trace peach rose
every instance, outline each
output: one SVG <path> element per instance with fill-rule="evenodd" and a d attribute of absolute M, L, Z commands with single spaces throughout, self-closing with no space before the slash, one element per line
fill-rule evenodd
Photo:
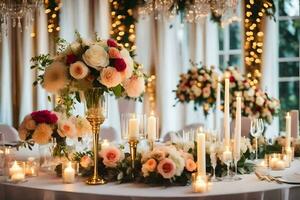
<path fill-rule="evenodd" d="M 53 132 L 53 131 L 51 127 L 45 123 L 42 123 L 38 125 L 34 132 L 32 136 L 32 139 L 38 144 L 47 144 L 51 138 L 51 136 Z"/>
<path fill-rule="evenodd" d="M 148 160 L 142 165 L 142 170 L 144 178 L 145 177 L 149 176 L 149 172 L 151 172 L 155 171 L 156 167 L 157 167 L 157 163 L 155 159 L 152 158 Z"/>
<path fill-rule="evenodd" d="M 187 170 L 187 171 L 191 172 L 195 171 L 196 167 L 197 167 L 195 162 L 191 159 L 187 159 L 185 163 L 185 167 Z"/>
<path fill-rule="evenodd" d="M 117 68 L 109 67 L 105 67 L 101 72 L 101 74 L 98 80 L 99 82 L 109 88 L 115 87 L 121 83 L 122 79 L 121 78 L 121 74 L 115 69 Z"/>
<path fill-rule="evenodd" d="M 117 148 L 113 146 L 112 146 L 105 148 L 100 151 L 100 155 L 103 159 L 103 162 L 106 167 L 112 167 L 110 168 L 116 167 L 119 162 L 124 158 L 124 156 L 121 151 Z"/>
<path fill-rule="evenodd" d="M 126 92 L 129 97 L 136 98 L 140 96 L 145 90 L 145 81 L 143 77 L 136 76 L 134 75 L 129 79 L 124 82 L 124 87 Z"/>
<path fill-rule="evenodd" d="M 166 158 L 159 162 L 159 163 L 157 167 L 158 173 L 162 175 L 163 177 L 164 178 L 169 179 L 173 177 L 175 175 L 176 171 L 176 166 L 174 162 L 171 159 L 167 158 Z"/>
<path fill-rule="evenodd" d="M 108 51 L 109 57 L 112 58 L 121 58 L 121 55 L 118 49 L 114 47 L 110 47 Z"/>
<path fill-rule="evenodd" d="M 80 164 L 83 168 L 87 168 L 93 165 L 94 164 L 93 161 L 90 156 L 86 155 L 84 156 L 80 159 Z"/>
<path fill-rule="evenodd" d="M 89 71 L 88 67 L 82 62 L 80 61 L 78 61 L 70 65 L 70 70 L 69 68 L 70 74 L 71 76 L 76 79 L 79 80 L 84 78 L 88 75 Z"/>
<path fill-rule="evenodd" d="M 17 132 L 19 132 L 19 136 L 22 141 L 25 141 L 28 135 L 28 133 L 26 129 L 21 127 L 20 127 L 19 131 Z"/>
<path fill-rule="evenodd" d="M 77 136 L 77 133 L 76 128 L 74 123 L 69 119 L 70 120 L 61 120 L 58 124 L 58 134 L 62 137 L 66 137 L 73 138 Z"/>
<path fill-rule="evenodd" d="M 92 129 L 91 125 L 87 119 L 82 117 L 78 117 L 74 120 L 76 121 L 76 126 L 75 124 L 77 131 L 77 136 L 80 137 L 81 137 L 88 134 L 92 133 Z"/>

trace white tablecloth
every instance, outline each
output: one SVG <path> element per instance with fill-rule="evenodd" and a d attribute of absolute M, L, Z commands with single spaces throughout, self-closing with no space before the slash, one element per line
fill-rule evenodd
<path fill-rule="evenodd" d="M 277 200 L 300 200 L 300 185 L 278 184 L 274 182 L 269 182 L 259 181 L 253 173 L 249 175 L 243 175 L 242 180 L 233 182 L 221 182 L 213 183 L 212 190 L 209 192 L 201 194 L 197 193 L 192 193 L 191 186 L 179 187 L 151 187 L 141 184 L 122 184 L 110 183 L 105 185 L 91 186 L 85 185 L 83 181 L 79 181 L 74 184 L 63 184 L 61 179 L 47 175 L 42 175 L 35 178 L 28 178 L 28 181 L 24 183 L 18 184 L 0 183 L 0 199 L 11 200 L 27 200 L 31 199 L 52 200 L 66 200 L 70 199 L 74 200 L 85 199 L 95 200 L 93 199 L 106 200 L 120 200 L 135 199 L 139 200 L 152 199 L 162 199 L 167 200 L 175 199 L 194 200 L 199 199 L 226 200 L 230 200 L 234 199 L 241 200 L 254 200 L 258 199 Z M 289 169 L 276 173 L 281 175 L 294 174 L 298 171 L 300 173 L 300 161 L 296 160 Z"/>

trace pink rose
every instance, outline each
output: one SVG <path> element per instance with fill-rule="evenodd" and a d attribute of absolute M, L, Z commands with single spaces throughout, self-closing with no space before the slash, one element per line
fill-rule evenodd
<path fill-rule="evenodd" d="M 93 161 L 90 156 L 86 155 L 84 156 L 80 159 L 80 164 L 83 168 L 87 168 L 93 165 L 94 164 Z"/>
<path fill-rule="evenodd" d="M 195 162 L 191 159 L 187 159 L 185 163 L 185 167 L 187 170 L 187 171 L 191 172 L 195 171 L 196 167 L 197 167 Z"/>
<path fill-rule="evenodd" d="M 112 168 L 117 166 L 118 162 L 119 162 L 123 159 L 124 155 L 122 155 L 121 151 L 117 148 L 113 146 L 112 146 L 105 148 L 100 151 L 100 155 L 103 159 L 103 162 L 106 167 L 112 167 Z"/>
<path fill-rule="evenodd" d="M 114 59 L 117 58 L 121 58 L 121 55 L 118 49 L 114 47 L 111 47 L 111 49 L 110 47 L 108 51 L 109 57 Z"/>
<path fill-rule="evenodd" d="M 107 41 L 107 45 L 110 47 L 118 47 L 118 45 L 116 41 L 112 39 L 108 39 Z"/>
<path fill-rule="evenodd" d="M 98 81 L 102 84 L 109 88 L 115 87 L 120 84 L 122 80 L 121 77 L 120 73 L 118 72 L 116 68 L 112 67 L 107 67 L 102 70 L 99 78 Z"/>
<path fill-rule="evenodd" d="M 129 79 L 124 82 L 124 87 L 126 92 L 129 97 L 136 98 L 140 96 L 145 90 L 145 81 L 143 77 L 141 77 L 134 75 Z"/>
<path fill-rule="evenodd" d="M 117 59 L 113 59 L 111 60 L 112 66 L 116 68 L 118 72 L 122 72 L 125 71 L 126 67 L 126 63 L 125 63 L 124 59 L 120 58 L 115 58 Z"/>
<path fill-rule="evenodd" d="M 88 75 L 89 71 L 88 67 L 82 62 L 80 61 L 78 61 L 70 65 L 70 70 L 69 68 L 70 75 L 74 78 L 80 80 L 78 79 L 82 79 L 84 78 Z"/>
<path fill-rule="evenodd" d="M 176 166 L 174 162 L 171 159 L 167 158 L 166 158 L 159 162 L 159 163 L 157 167 L 158 173 L 162 175 L 163 177 L 164 178 L 169 179 L 173 177 L 175 175 L 176 171 Z"/>

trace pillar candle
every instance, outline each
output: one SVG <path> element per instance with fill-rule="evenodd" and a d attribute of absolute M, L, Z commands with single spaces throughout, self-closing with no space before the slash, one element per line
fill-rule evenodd
<path fill-rule="evenodd" d="M 225 81 L 225 90 L 224 107 L 224 134 L 225 144 L 226 146 L 230 146 L 230 123 L 229 119 L 230 117 L 229 108 L 229 95 L 230 97 L 229 91 L 230 81 L 229 83 L 229 78 L 226 78 Z"/>
<path fill-rule="evenodd" d="M 219 139 L 220 135 L 219 137 L 220 129 L 220 117 L 221 101 L 221 90 L 220 86 L 221 87 L 219 82 L 221 81 L 221 77 L 218 77 L 217 87 L 216 94 L 216 114 L 215 119 L 216 117 L 215 122 L 215 130 L 217 130 L 217 134 L 216 136 L 219 141 L 220 137 Z"/>
<path fill-rule="evenodd" d="M 234 157 L 237 159 L 241 158 L 240 157 L 240 152 L 241 134 L 241 98 L 242 97 L 238 96 L 236 98 L 236 111 L 235 124 L 235 128 L 234 149 Z"/>
<path fill-rule="evenodd" d="M 157 118 L 152 114 L 148 117 L 147 122 L 147 128 L 148 140 L 151 141 L 155 141 L 157 134 Z"/>
<path fill-rule="evenodd" d="M 139 124 L 137 119 L 135 115 L 133 117 L 129 119 L 128 130 L 128 136 L 129 140 L 136 140 L 138 139 L 139 131 Z"/>
<path fill-rule="evenodd" d="M 290 147 L 291 139 L 291 117 L 289 113 L 289 111 L 286 116 L 286 147 Z"/>
<path fill-rule="evenodd" d="M 22 173 L 23 169 L 21 168 L 17 162 L 18 161 L 14 161 L 14 162 L 11 168 L 9 168 L 9 175 L 12 176 L 15 174 L 20 173 Z"/>
<path fill-rule="evenodd" d="M 207 175 L 206 174 L 206 160 L 205 143 L 205 134 L 202 132 L 201 132 L 197 134 L 197 169 L 198 175 L 203 176 Z"/>
<path fill-rule="evenodd" d="M 73 183 L 75 180 L 75 169 L 72 168 L 72 164 L 73 163 L 69 162 L 67 167 L 64 169 L 63 174 L 63 181 L 66 183 Z"/>

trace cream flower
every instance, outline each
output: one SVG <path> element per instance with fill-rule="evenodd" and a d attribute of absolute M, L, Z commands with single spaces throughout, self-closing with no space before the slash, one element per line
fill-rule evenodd
<path fill-rule="evenodd" d="M 25 128 L 20 128 L 18 132 L 19 132 L 19 136 L 22 141 L 25 141 L 28 135 L 29 134 Z"/>
<path fill-rule="evenodd" d="M 256 104 L 260 106 L 262 106 L 264 104 L 265 100 L 263 97 L 259 96 L 257 96 L 256 100 Z"/>
<path fill-rule="evenodd" d="M 87 168 L 93 165 L 94 165 L 94 163 L 90 156 L 86 155 L 84 156 L 80 159 L 80 164 L 83 168 Z"/>
<path fill-rule="evenodd" d="M 145 81 L 143 77 L 136 76 L 134 75 L 129 79 L 124 82 L 124 87 L 126 92 L 129 97 L 136 98 L 140 96 L 145 90 Z"/>
<path fill-rule="evenodd" d="M 83 137 L 84 135 L 92 133 L 92 128 L 89 122 L 86 118 L 81 117 L 77 117 L 76 119 L 76 123 L 77 135 L 79 137 Z"/>
<path fill-rule="evenodd" d="M 95 68 L 95 69 L 99 70 L 103 67 L 106 67 L 109 63 L 109 56 L 107 52 L 106 52 L 104 48 L 98 45 L 91 45 L 89 49 L 82 55 L 82 57 L 85 63 L 91 67 Z"/>
<path fill-rule="evenodd" d="M 199 97 L 201 94 L 202 93 L 200 88 L 195 85 L 194 84 L 191 88 L 192 92 L 196 95 L 195 96 Z"/>
<path fill-rule="evenodd" d="M 43 86 L 47 92 L 53 93 L 57 93 L 57 92 L 65 87 L 68 83 L 67 67 L 61 62 L 53 62 L 50 66 L 46 68 L 44 75 L 44 79 Z"/>
<path fill-rule="evenodd" d="M 47 144 L 51 138 L 51 136 L 53 132 L 52 128 L 48 125 L 44 123 L 42 123 L 38 125 L 34 132 L 32 136 L 32 139 L 38 144 Z"/>
<path fill-rule="evenodd" d="M 81 48 L 81 44 L 78 42 L 76 41 L 70 44 L 71 51 L 75 54 L 79 54 L 77 53 L 79 52 Z"/>
<path fill-rule="evenodd" d="M 88 67 L 82 62 L 80 61 L 78 61 L 70 65 L 70 70 L 69 68 L 70 74 L 73 78 L 80 80 L 78 79 L 82 79 L 84 78 L 88 75 L 89 71 Z"/>
<path fill-rule="evenodd" d="M 75 125 L 72 121 L 71 119 L 66 119 L 68 120 L 64 119 L 66 120 L 61 120 L 58 124 L 58 130 L 57 130 L 59 135 L 62 137 L 75 138 L 77 135 L 77 133 Z"/>
<path fill-rule="evenodd" d="M 116 69 L 116 68 L 111 67 L 107 67 L 102 70 L 99 78 L 98 81 L 102 84 L 109 88 L 115 87 L 121 83 L 122 79 L 121 80 L 121 75 Z"/>
<path fill-rule="evenodd" d="M 34 130 L 36 127 L 36 122 L 32 119 L 29 120 L 25 122 L 25 126 L 27 130 Z"/>

